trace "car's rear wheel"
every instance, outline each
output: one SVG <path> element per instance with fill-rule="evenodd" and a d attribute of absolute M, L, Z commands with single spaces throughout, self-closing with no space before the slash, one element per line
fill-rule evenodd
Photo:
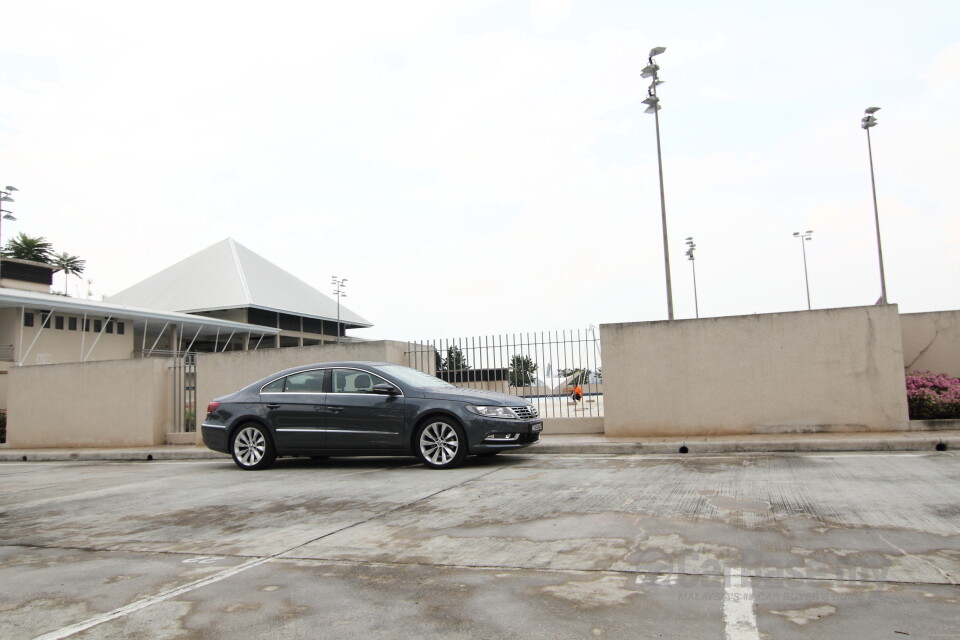
<path fill-rule="evenodd" d="M 231 444 L 231 451 L 234 462 L 243 470 L 259 470 L 267 468 L 272 465 L 276 458 L 276 451 L 269 434 L 263 426 L 256 423 L 248 423 L 243 425 L 234 433 Z"/>
<path fill-rule="evenodd" d="M 425 422 L 419 429 L 416 439 L 416 450 L 418 455 L 428 467 L 439 469 L 453 468 L 461 464 L 467 454 L 468 445 L 462 427 L 451 420 L 443 419 L 435 419 Z"/>

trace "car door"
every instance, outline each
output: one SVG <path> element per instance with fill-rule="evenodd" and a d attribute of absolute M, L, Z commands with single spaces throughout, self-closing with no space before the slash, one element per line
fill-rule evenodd
<path fill-rule="evenodd" d="M 275 435 L 278 451 L 282 453 L 308 452 L 323 449 L 325 445 L 325 399 L 327 394 L 323 392 L 323 378 L 326 370 L 317 369 L 295 373 L 270 383 L 261 389 L 261 399 Z"/>
<path fill-rule="evenodd" d="M 367 371 L 350 368 L 335 368 L 330 370 L 331 385 L 327 396 L 326 429 L 327 448 L 332 449 L 401 449 L 404 431 L 404 399 L 402 393 L 395 395 L 373 393 L 372 388 L 378 384 L 393 384 Z"/>

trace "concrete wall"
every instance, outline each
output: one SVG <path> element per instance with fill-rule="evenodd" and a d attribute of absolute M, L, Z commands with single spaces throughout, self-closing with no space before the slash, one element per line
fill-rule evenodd
<path fill-rule="evenodd" d="M 22 280 L 16 279 L 0 278 L 0 288 L 8 288 L 20 290 L 30 291 L 47 294 L 51 293 L 51 285 L 49 284 L 27 282 Z"/>
<path fill-rule="evenodd" d="M 8 372 L 8 443 L 11 448 L 152 446 L 164 443 L 167 426 L 170 420 L 172 378 L 169 371 L 171 360 L 154 358 L 148 359 L 15 367 Z"/>
<path fill-rule="evenodd" d="M 8 391 L 8 382 L 9 378 L 8 374 L 9 370 L 13 367 L 13 363 L 0 361 L 0 409 L 6 409 L 7 405 Z"/>
<path fill-rule="evenodd" d="M 960 311 L 944 311 L 940 312 L 905 314 L 900 316 L 902 338 L 904 357 L 904 366 L 907 371 L 930 371 L 934 373 L 945 373 L 954 377 L 960 377 Z"/>
<path fill-rule="evenodd" d="M 604 417 L 598 417 L 552 418 L 548 417 L 543 420 L 543 435 L 582 434 L 604 434 Z"/>
<path fill-rule="evenodd" d="M 680 321 L 602 325 L 601 330 L 605 392 L 604 432 L 609 436 L 651 436 L 850 431 L 888 431 L 906 429 L 908 422 L 899 317 L 896 305 Z"/>
<path fill-rule="evenodd" d="M 206 407 L 214 398 L 231 393 L 259 379 L 279 370 L 314 363 L 353 360 L 386 362 L 407 365 L 407 353 L 412 348 L 408 343 L 393 341 L 371 341 L 252 351 L 240 351 L 220 353 L 203 353 L 197 355 L 197 438 L 201 442 L 199 426 L 205 416 Z"/>

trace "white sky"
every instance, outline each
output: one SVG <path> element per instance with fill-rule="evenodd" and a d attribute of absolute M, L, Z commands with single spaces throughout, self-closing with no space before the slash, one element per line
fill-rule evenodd
<path fill-rule="evenodd" d="M 647 82 L 639 77 L 650 47 L 661 46 L 661 133 L 676 318 L 694 317 L 693 287 L 683 239 L 694 235 L 701 316 L 722 316 L 806 309 L 802 256 L 794 231 L 815 230 L 807 252 L 813 308 L 872 305 L 880 294 L 866 136 L 858 124 L 865 106 L 882 106 L 872 133 L 888 296 L 904 312 L 960 309 L 960 117 L 960 2 L 769 2 L 386 1 L 382 2 L 5 2 L 0 40 L 0 183 L 16 185 L 15 222 L 3 224 L 3 241 L 20 231 L 49 238 L 55 249 L 84 257 L 95 297 L 112 294 L 228 236 L 328 294 L 331 274 L 348 278 L 346 305 L 377 325 L 354 336 L 416 339 L 583 328 L 593 324 L 667 318 L 654 123 L 642 110 Z"/>

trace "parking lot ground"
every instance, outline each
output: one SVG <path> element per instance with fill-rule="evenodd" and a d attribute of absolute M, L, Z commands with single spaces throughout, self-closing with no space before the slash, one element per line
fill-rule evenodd
<path fill-rule="evenodd" d="M 960 638 L 960 456 L 947 453 L 729 455 L 725 456 L 525 455 L 470 460 L 458 470 L 430 471 L 409 458 L 284 460 L 265 472 L 241 472 L 229 461 L 0 463 L 0 638 L 420 638 L 427 634 L 455 638 Z"/>

